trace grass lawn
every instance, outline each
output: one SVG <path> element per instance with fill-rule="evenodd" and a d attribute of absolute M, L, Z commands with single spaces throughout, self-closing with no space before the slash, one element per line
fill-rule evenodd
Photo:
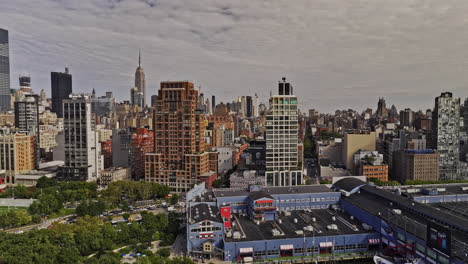
<path fill-rule="evenodd" d="M 10 210 L 27 210 L 27 207 L 12 207 L 4 206 L 0 206 L 0 214 L 1 214 Z"/>

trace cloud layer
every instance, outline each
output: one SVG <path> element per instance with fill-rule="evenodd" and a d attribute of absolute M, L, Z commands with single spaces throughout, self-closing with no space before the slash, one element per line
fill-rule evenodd
<path fill-rule="evenodd" d="M 333 0 L 252 0 L 193 0 L 0 0 L 0 27 L 9 29 L 12 72 L 12 86 L 16 88 L 18 74 L 31 74 L 34 90 L 44 88 L 50 94 L 50 71 L 62 71 L 65 66 L 69 67 L 74 79 L 74 91 L 90 91 L 94 86 L 99 94 L 112 90 L 120 100 L 128 99 L 137 62 L 138 48 L 142 49 L 143 63 L 147 78 L 147 94 L 155 94 L 161 80 L 194 80 L 206 95 L 216 94 L 218 101 L 226 101 L 238 96 L 257 93 L 266 103 L 270 90 L 276 90 L 276 82 L 285 75 L 293 84 L 303 110 L 315 108 L 328 113 L 334 109 L 375 107 L 379 96 L 387 97 L 387 104 L 416 109 L 432 107 L 434 97 L 444 91 L 451 91 L 460 97 L 468 97 L 468 2 L 464 0 L 355 0 L 351 1 Z"/>

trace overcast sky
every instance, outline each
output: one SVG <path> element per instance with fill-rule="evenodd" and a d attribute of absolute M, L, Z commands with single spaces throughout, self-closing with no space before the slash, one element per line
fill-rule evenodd
<path fill-rule="evenodd" d="M 13 88 L 17 88 L 19 74 L 30 74 L 35 91 L 45 88 L 50 97 L 50 71 L 63 71 L 65 66 L 70 67 L 75 92 L 90 92 L 94 86 L 99 96 L 112 90 L 119 100 L 128 100 L 138 59 L 138 48 L 142 50 L 142 62 L 147 78 L 147 95 L 155 94 L 162 80 L 193 80 L 207 96 L 216 95 L 218 102 L 231 100 L 238 96 L 258 94 L 265 103 L 270 92 L 277 89 L 276 83 L 284 76 L 292 83 L 303 111 L 313 107 L 323 112 L 350 108 L 362 110 L 368 107 L 376 108 L 378 97 L 385 97 L 389 108 L 393 103 L 400 109 L 406 107 L 414 109 L 433 107 L 434 97 L 445 91 L 451 91 L 458 97 L 467 98 L 468 91 L 468 0 L 206 0 L 0 0 L 0 27 L 10 30 L 11 83 Z"/>

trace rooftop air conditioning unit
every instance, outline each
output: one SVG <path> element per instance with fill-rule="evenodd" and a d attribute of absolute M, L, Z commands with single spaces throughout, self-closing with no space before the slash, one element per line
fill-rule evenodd
<path fill-rule="evenodd" d="M 241 233 L 237 231 L 236 230 L 233 234 L 233 238 L 236 239 L 240 239 L 241 237 Z"/>

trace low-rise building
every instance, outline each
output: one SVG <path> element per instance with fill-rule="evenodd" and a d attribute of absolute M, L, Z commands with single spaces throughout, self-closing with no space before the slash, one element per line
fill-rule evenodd
<path fill-rule="evenodd" d="M 112 182 L 122 180 L 129 180 L 130 178 L 130 169 L 128 168 L 116 167 L 112 167 L 101 171 L 101 176 L 99 180 L 99 184 L 105 186 L 106 186 Z"/>
<path fill-rule="evenodd" d="M 468 218 L 465 213 L 468 196 L 468 187 L 464 185 L 436 186 L 420 186 L 419 191 L 414 186 L 394 189 L 378 187 L 356 178 L 350 177 L 335 182 L 330 189 L 323 185 L 308 185 L 289 187 L 266 187 L 252 186 L 247 189 L 206 189 L 204 185 L 197 185 L 187 193 L 187 250 L 190 257 L 204 259 L 218 257 L 225 261 L 240 263 L 250 263 L 303 262 L 333 261 L 344 259 L 357 263 L 366 261 L 382 252 L 395 256 L 408 256 L 416 262 L 427 263 L 462 264 L 468 261 L 466 245 L 468 241 Z"/>
<path fill-rule="evenodd" d="M 373 151 L 359 150 L 354 156 L 354 162 L 355 174 L 358 175 L 365 176 L 369 179 L 377 179 L 381 181 L 388 181 L 388 165 L 383 163 L 383 158 L 384 160 L 383 154 L 379 154 L 377 151 Z"/>
<path fill-rule="evenodd" d="M 20 173 L 28 172 L 35 169 L 36 161 L 35 141 L 35 137 L 31 135 L 15 134 L 6 134 L 4 135 L 0 135 L 0 170 L 5 170 L 6 180 L 7 183 L 12 184 L 14 183 L 14 176 Z"/>
<path fill-rule="evenodd" d="M 253 170 L 246 170 L 242 171 L 237 171 L 231 174 L 229 178 L 230 182 L 230 187 L 232 188 L 236 188 L 245 189 L 252 185 L 261 185 L 265 186 L 266 184 L 265 180 L 264 175 L 259 175 L 257 171 Z"/>
<path fill-rule="evenodd" d="M 26 173 L 18 174 L 15 177 L 15 184 L 18 185 L 23 185 L 27 187 L 37 186 L 36 185 L 39 179 L 43 177 L 51 178 L 55 178 L 56 176 L 56 171 L 39 170 L 39 171 L 34 170 Z"/>
<path fill-rule="evenodd" d="M 434 181 L 439 180 L 439 152 L 432 150 L 409 150 L 407 149 L 396 152 L 395 157 L 395 175 L 397 176 L 395 179 L 401 182 L 405 182 L 407 180 Z"/>

